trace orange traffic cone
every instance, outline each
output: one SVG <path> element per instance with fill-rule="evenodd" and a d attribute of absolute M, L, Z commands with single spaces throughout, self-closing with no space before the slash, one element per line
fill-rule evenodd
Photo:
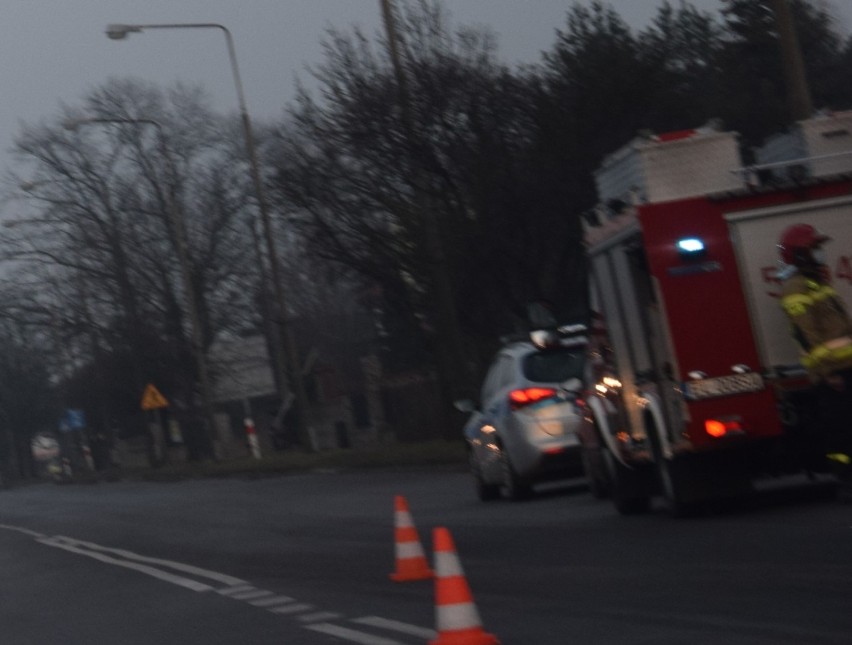
<path fill-rule="evenodd" d="M 406 499 L 398 494 L 395 498 L 395 543 L 396 571 L 389 576 L 396 582 L 430 579 L 434 576 L 427 561 L 416 529 L 411 516 Z"/>
<path fill-rule="evenodd" d="M 487 633 L 483 630 L 480 618 L 455 549 L 451 535 L 446 528 L 435 528 L 433 532 L 433 542 L 435 554 L 435 590 L 437 639 L 430 641 L 430 645 L 500 645 L 499 640 L 492 634 Z"/>

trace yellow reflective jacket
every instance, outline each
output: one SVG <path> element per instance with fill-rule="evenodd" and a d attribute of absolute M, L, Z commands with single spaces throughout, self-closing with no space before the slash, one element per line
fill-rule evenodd
<path fill-rule="evenodd" d="M 837 371 L 852 368 L 852 322 L 841 299 L 832 286 L 809 278 L 797 272 L 783 282 L 781 304 L 792 325 L 794 336 L 802 351 L 801 363 L 816 380 Z"/>

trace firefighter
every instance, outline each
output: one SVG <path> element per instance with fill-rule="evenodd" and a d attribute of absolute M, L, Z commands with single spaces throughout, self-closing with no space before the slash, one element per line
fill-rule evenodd
<path fill-rule="evenodd" d="M 779 244 L 781 259 L 786 266 L 778 273 L 782 283 L 781 304 L 791 324 L 793 335 L 801 350 L 801 361 L 813 380 L 817 389 L 821 417 L 826 431 L 827 456 L 838 475 L 840 499 L 846 502 L 852 501 L 852 321 L 842 300 L 831 284 L 822 246 L 831 239 L 808 224 L 795 224 L 783 231 Z"/>

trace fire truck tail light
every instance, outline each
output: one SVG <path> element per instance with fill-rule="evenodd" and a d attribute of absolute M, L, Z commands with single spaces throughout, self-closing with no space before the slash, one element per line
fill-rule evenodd
<path fill-rule="evenodd" d="M 704 424 L 706 433 L 715 438 L 720 438 L 732 434 L 742 434 L 744 431 L 741 419 L 737 418 L 728 418 L 726 419 L 706 419 Z"/>

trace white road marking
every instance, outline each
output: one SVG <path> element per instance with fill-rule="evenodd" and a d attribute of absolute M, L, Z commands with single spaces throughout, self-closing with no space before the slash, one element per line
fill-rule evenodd
<path fill-rule="evenodd" d="M 436 639 L 437 633 L 434 629 L 429 629 L 399 621 L 384 618 L 376 616 L 367 616 L 362 618 L 352 619 L 352 622 L 359 624 L 391 630 L 427 639 Z"/>
<path fill-rule="evenodd" d="M 293 598 L 285 596 L 277 596 L 270 598 L 265 598 L 258 600 L 252 601 L 248 604 L 255 606 L 264 608 L 287 603 L 293 602 L 295 600 Z"/>
<path fill-rule="evenodd" d="M 292 597 L 276 596 L 273 592 L 259 589 L 243 580 L 217 572 L 173 561 L 139 555 L 130 551 L 102 546 L 97 544 L 60 535 L 51 537 L 22 527 L 0 524 L 0 529 L 16 531 L 32 537 L 41 544 L 91 558 L 104 563 L 133 570 L 172 584 L 198 592 L 214 591 L 221 595 L 244 601 L 280 615 L 302 614 L 294 617 L 304 623 L 341 619 L 341 614 L 329 611 L 317 611 L 314 605 L 296 602 Z M 363 645 L 405 645 L 397 641 L 326 622 L 317 622 L 304 627 L 309 629 Z M 435 638 L 436 631 L 401 622 L 374 616 L 368 616 L 352 620 L 352 622 L 429 639 Z M 156 565 L 218 582 L 229 586 L 217 589 L 205 583 L 168 572 L 149 565 Z"/>
<path fill-rule="evenodd" d="M 246 581 L 224 574 L 168 560 L 142 556 L 129 551 L 101 546 L 93 543 L 62 536 L 54 536 L 54 540 L 62 541 L 75 546 L 81 546 L 96 551 L 118 555 L 129 560 L 167 567 L 185 573 L 213 580 L 228 585 L 246 584 Z"/>
<path fill-rule="evenodd" d="M 313 622 L 333 620 L 337 619 L 341 617 L 339 613 L 327 611 L 322 611 L 298 616 L 298 620 L 304 622 Z"/>
<path fill-rule="evenodd" d="M 254 590 L 257 588 L 252 585 L 248 584 L 242 584 L 237 586 L 228 588 L 218 589 L 217 592 L 222 595 L 229 596 L 239 593 Z"/>
<path fill-rule="evenodd" d="M 46 535 L 24 528 L 10 525 L 0 524 L 0 529 L 10 530 L 19 532 L 35 538 L 45 538 Z"/>
<path fill-rule="evenodd" d="M 364 645 L 406 645 L 398 641 L 389 639 L 373 635 L 348 628 L 327 623 L 320 623 L 313 625 L 309 625 L 304 628 L 334 636 Z"/>
<path fill-rule="evenodd" d="M 231 594 L 229 597 L 239 600 L 252 600 L 256 599 L 263 598 L 274 595 L 274 593 L 270 591 L 262 590 L 256 590 L 241 593 Z"/>
<path fill-rule="evenodd" d="M 99 553 L 84 549 L 50 538 L 39 538 L 37 541 L 45 545 L 54 547 L 98 560 L 102 562 L 126 568 L 135 570 L 158 579 L 198 592 L 211 591 L 213 588 L 207 584 L 172 574 L 150 566 L 118 559 Z"/>
<path fill-rule="evenodd" d="M 277 614 L 289 614 L 309 611 L 315 609 L 314 605 L 303 603 L 299 603 L 295 604 L 290 604 L 279 607 L 274 607 L 267 610 Z"/>

